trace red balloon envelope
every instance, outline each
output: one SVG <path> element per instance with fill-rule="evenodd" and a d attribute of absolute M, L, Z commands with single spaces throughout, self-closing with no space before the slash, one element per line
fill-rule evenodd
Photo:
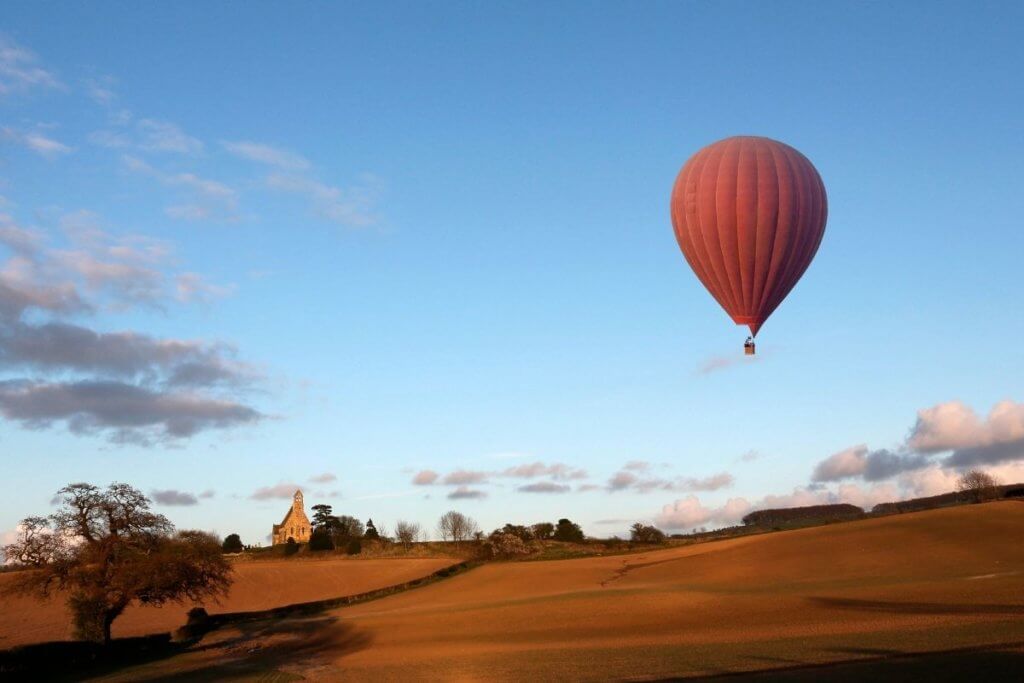
<path fill-rule="evenodd" d="M 739 136 L 725 139 L 701 149 L 688 160 L 677 177 L 671 197 L 671 216 L 678 244 L 697 277 L 738 325 L 748 325 L 753 336 L 788 294 L 811 263 L 824 234 L 827 215 L 827 200 L 823 182 L 811 162 L 793 147 L 764 137 Z"/>

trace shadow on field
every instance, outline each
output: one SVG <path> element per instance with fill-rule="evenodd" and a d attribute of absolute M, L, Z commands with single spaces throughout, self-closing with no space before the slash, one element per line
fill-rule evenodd
<path fill-rule="evenodd" d="M 1014 615 L 1024 615 L 1024 605 L 1014 604 L 972 604 L 920 603 L 893 601 L 862 600 L 839 598 L 818 597 L 808 599 L 820 606 L 842 609 L 893 613 L 897 614 L 977 615 L 1005 614 Z"/>
<path fill-rule="evenodd" d="M 334 617 L 320 617 L 242 623 L 231 626 L 208 643 L 204 642 L 187 650 L 198 655 L 182 662 L 183 666 L 176 671 L 133 672 L 132 681 L 218 681 L 238 678 L 268 680 L 294 680 L 304 678 L 299 675 L 280 671 L 280 667 L 293 667 L 306 671 L 323 666 L 316 657 L 320 653 L 328 649 L 332 659 L 367 648 L 372 642 L 372 637 L 367 633 Z M 191 666 L 189 662 L 196 662 L 198 666 Z"/>
<path fill-rule="evenodd" d="M 76 642 L 58 642 L 28 646 L 0 653 L 0 680 L 80 680 L 85 674 L 91 677 L 115 673 L 125 668 L 152 664 L 179 655 L 188 655 L 173 672 L 156 665 L 152 669 L 132 672 L 132 681 L 223 680 L 254 677 L 287 680 L 294 677 L 277 670 L 283 666 L 307 667 L 315 665 L 319 652 L 330 650 L 332 658 L 369 647 L 372 637 L 333 616 L 322 616 L 240 622 L 212 631 L 200 641 L 191 645 L 172 642 L 169 635 L 119 639 L 106 648 L 92 643 Z"/>
<path fill-rule="evenodd" d="M 867 656 L 863 659 L 826 664 L 788 666 L 762 671 L 727 673 L 712 676 L 665 679 L 683 681 L 728 681 L 737 680 L 757 682 L 806 681 L 823 681 L 889 683 L 909 681 L 949 682 L 970 681 L 1020 681 L 1024 665 L 1024 641 L 991 646 L 924 653 L 904 653 L 896 650 L 851 648 L 838 648 L 832 651 L 846 655 Z"/>
<path fill-rule="evenodd" d="M 333 657 L 363 649 L 371 644 L 370 636 L 333 617 L 323 615 L 327 611 L 384 597 L 455 576 L 476 566 L 470 562 L 461 562 L 414 580 L 363 593 L 325 600 L 287 605 L 262 611 L 213 614 L 190 622 L 172 635 L 167 633 L 141 637 L 115 639 L 106 647 L 95 643 L 62 641 L 28 645 L 0 651 L 0 680 L 68 681 L 114 673 L 127 667 L 146 665 L 179 655 L 190 654 L 200 659 L 217 656 L 219 663 L 177 674 L 148 676 L 145 672 L 133 676 L 131 680 L 227 680 L 259 674 L 260 680 L 289 680 L 297 677 L 274 671 L 277 666 L 295 664 L 314 657 L 320 651 L 329 648 Z"/>

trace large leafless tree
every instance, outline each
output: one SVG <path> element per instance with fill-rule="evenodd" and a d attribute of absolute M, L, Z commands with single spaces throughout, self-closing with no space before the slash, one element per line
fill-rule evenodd
<path fill-rule="evenodd" d="M 463 542 L 474 537 L 479 530 L 475 521 L 471 518 L 459 512 L 453 510 L 445 513 L 440 519 L 438 525 L 438 530 L 443 540 L 448 541 L 453 541 L 457 547 Z"/>
<path fill-rule="evenodd" d="M 958 481 L 958 490 L 973 502 L 982 502 L 988 500 L 993 500 L 998 497 L 999 483 L 994 477 L 983 471 L 974 469 L 963 473 Z"/>
<path fill-rule="evenodd" d="M 410 549 L 413 543 L 417 541 L 420 535 L 421 529 L 419 524 L 402 520 L 396 522 L 395 533 L 398 540 L 406 550 Z"/>

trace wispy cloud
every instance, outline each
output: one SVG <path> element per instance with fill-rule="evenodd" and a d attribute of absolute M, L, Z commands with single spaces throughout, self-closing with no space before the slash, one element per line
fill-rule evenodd
<path fill-rule="evenodd" d="M 655 490 L 689 492 L 704 491 L 714 491 L 731 486 L 734 481 L 733 475 L 723 472 L 703 478 L 685 477 L 665 478 L 641 476 L 646 470 L 638 470 L 634 467 L 633 471 L 623 469 L 616 473 L 609 479 L 606 487 L 608 491 L 613 492 L 631 490 L 641 493 L 647 493 Z"/>
<path fill-rule="evenodd" d="M 482 499 L 487 497 L 487 493 L 481 490 L 471 489 L 465 486 L 461 486 L 448 494 L 446 498 L 453 500 L 467 500 Z"/>
<path fill-rule="evenodd" d="M 250 499 L 257 500 L 291 499 L 297 490 L 302 489 L 298 484 L 287 482 L 284 482 L 273 485 L 259 488 L 250 495 Z"/>
<path fill-rule="evenodd" d="M 0 137 L 12 142 L 23 146 L 39 155 L 51 160 L 61 155 L 71 153 L 73 149 L 57 140 L 37 132 L 22 132 L 10 127 L 0 127 Z"/>
<path fill-rule="evenodd" d="M 490 472 L 466 470 L 460 469 L 449 473 L 443 477 L 442 483 L 449 485 L 453 485 L 476 484 L 486 482 L 490 476 Z"/>
<path fill-rule="evenodd" d="M 33 52 L 4 36 L 0 36 L 0 96 L 36 88 L 63 88 L 63 85 L 54 73 L 40 65 L 37 57 Z"/>
<path fill-rule="evenodd" d="M 194 156 L 203 152 L 204 144 L 198 139 L 187 134 L 176 123 L 150 118 L 142 118 L 127 126 L 111 130 L 96 131 L 89 136 L 90 141 L 99 146 L 118 149 L 130 149 L 143 152 L 158 153 L 170 153 Z"/>
<path fill-rule="evenodd" d="M 437 482 L 440 475 L 436 472 L 432 470 L 421 470 L 414 475 L 411 482 L 415 485 L 431 485 Z"/>
<path fill-rule="evenodd" d="M 764 354 L 750 356 L 738 354 L 728 355 L 718 355 L 710 357 L 701 362 L 696 371 L 697 375 L 705 375 L 710 374 L 740 365 L 748 365 L 757 362 L 762 358 Z"/>
<path fill-rule="evenodd" d="M 155 502 L 161 505 L 170 506 L 193 506 L 198 504 L 198 498 L 189 492 L 185 492 L 172 489 L 166 490 L 155 490 L 151 491 L 150 498 Z"/>
<path fill-rule="evenodd" d="M 154 178 L 163 185 L 180 189 L 186 193 L 186 203 L 166 207 L 166 212 L 171 217 L 190 221 L 203 220 L 217 220 L 230 221 L 237 220 L 238 194 L 234 189 L 219 181 L 201 177 L 193 173 L 166 173 L 136 157 L 126 155 L 121 159 L 126 169 L 134 173 Z"/>
<path fill-rule="evenodd" d="M 381 191 L 381 182 L 372 176 L 364 176 L 361 184 L 343 188 L 326 184 L 297 174 L 276 173 L 268 177 L 266 183 L 269 188 L 279 191 L 304 196 L 311 201 L 314 214 L 323 219 L 349 228 L 365 228 L 378 223 L 379 219 L 376 213 L 376 207 Z"/>
<path fill-rule="evenodd" d="M 292 151 L 269 145 L 247 141 L 240 141 L 236 142 L 222 141 L 222 146 L 230 153 L 238 157 L 251 161 L 287 170 L 301 171 L 310 168 L 311 164 L 306 158 Z"/>
<path fill-rule="evenodd" d="M 571 486 L 567 485 L 558 484 L 554 482 L 542 481 L 518 487 L 517 491 L 528 493 L 536 493 L 557 494 L 566 493 L 571 491 Z"/>

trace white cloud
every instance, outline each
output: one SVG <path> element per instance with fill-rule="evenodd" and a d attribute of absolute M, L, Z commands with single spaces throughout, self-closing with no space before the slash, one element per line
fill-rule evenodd
<path fill-rule="evenodd" d="M 429 485 L 433 484 L 438 480 L 439 476 L 437 472 L 430 470 L 421 470 L 415 474 L 411 482 L 416 485 Z"/>
<path fill-rule="evenodd" d="M 5 138 L 23 146 L 45 158 L 52 159 L 60 155 L 72 152 L 72 148 L 54 139 L 37 132 L 31 132 L 23 133 L 9 127 L 2 127 L 0 131 Z"/>
<path fill-rule="evenodd" d="M 302 488 L 298 485 L 293 483 L 283 482 L 275 485 L 258 488 L 250 497 L 251 499 L 258 500 L 291 499 L 296 492 Z"/>
<path fill-rule="evenodd" d="M 35 54 L 7 38 L 0 36 L 0 95 L 4 95 L 33 88 L 63 88 L 62 84 L 54 74 L 38 64 L 38 60 Z"/>
<path fill-rule="evenodd" d="M 1016 403 L 1010 400 L 1003 400 L 994 405 L 984 421 L 969 407 L 959 401 L 943 403 L 919 412 L 917 421 L 908 440 L 909 447 L 923 453 L 934 453 L 952 450 L 953 454 L 948 459 L 948 464 L 961 467 L 982 464 L 989 464 L 1024 459 L 1024 403 Z"/>
<path fill-rule="evenodd" d="M 197 301 L 206 302 L 227 296 L 234 292 L 234 286 L 223 286 L 211 284 L 200 273 L 186 272 L 176 276 L 175 280 L 176 300 L 186 303 Z"/>
<path fill-rule="evenodd" d="M 738 523 L 746 513 L 752 508 L 744 498 L 731 498 L 722 507 L 712 508 L 704 507 L 696 495 L 690 495 L 664 506 L 655 518 L 655 525 L 665 529 L 689 529 L 706 525 L 732 525 Z"/>
<path fill-rule="evenodd" d="M 521 478 L 534 478 L 548 476 L 556 480 L 571 480 L 587 478 L 587 472 L 582 469 L 572 467 L 563 463 L 544 464 L 543 462 L 538 461 L 529 464 L 525 464 L 508 468 L 501 472 L 499 476 Z"/>
<path fill-rule="evenodd" d="M 638 461 L 631 461 L 633 471 L 622 470 L 613 475 L 608 481 L 607 488 L 610 492 L 620 491 L 629 489 L 644 493 L 657 490 L 686 492 L 713 491 L 731 486 L 734 482 L 734 476 L 727 472 L 723 472 L 702 478 L 686 477 L 676 477 L 672 479 L 653 477 L 641 477 L 633 472 L 645 470 L 637 468 Z"/>
<path fill-rule="evenodd" d="M 858 445 L 835 453 L 819 463 L 816 467 L 812 476 L 812 481 L 834 481 L 845 478 L 860 476 L 864 473 L 866 466 L 866 457 L 869 449 L 864 445 Z"/>
<path fill-rule="evenodd" d="M 136 157 L 126 155 L 121 159 L 126 169 L 134 173 L 154 178 L 163 185 L 183 189 L 187 203 L 168 207 L 166 211 L 170 217 L 187 220 L 237 220 L 238 196 L 236 190 L 221 182 L 201 177 L 193 173 L 184 172 L 176 173 L 167 173 Z"/>
<path fill-rule="evenodd" d="M 112 148 L 129 148 L 144 152 L 171 153 L 194 156 L 203 152 L 204 146 L 200 140 L 187 134 L 176 124 L 167 121 L 145 118 L 135 122 L 133 127 L 114 130 L 103 130 L 92 133 L 89 137 L 90 141 L 100 146 Z"/>
<path fill-rule="evenodd" d="M 371 226 L 379 221 L 374 211 L 380 192 L 380 182 L 374 178 L 366 176 L 363 184 L 344 188 L 324 184 L 300 175 L 278 173 L 266 178 L 268 187 L 280 191 L 304 196 L 311 200 L 314 213 L 323 219 L 346 227 L 359 228 Z"/>
<path fill-rule="evenodd" d="M 283 149 L 264 144 L 246 141 L 231 142 L 223 141 L 222 145 L 229 153 L 248 160 L 273 166 L 287 170 L 307 170 L 310 166 L 310 162 L 299 154 Z"/>
<path fill-rule="evenodd" d="M 113 88 L 116 80 L 109 76 L 102 76 L 84 79 L 83 84 L 87 93 L 92 100 L 98 104 L 105 106 L 111 105 L 117 97 Z"/>
<path fill-rule="evenodd" d="M 442 483 L 448 485 L 456 485 L 473 484 L 486 482 L 490 475 L 489 472 L 465 470 L 460 469 L 449 473 L 443 478 Z"/>

